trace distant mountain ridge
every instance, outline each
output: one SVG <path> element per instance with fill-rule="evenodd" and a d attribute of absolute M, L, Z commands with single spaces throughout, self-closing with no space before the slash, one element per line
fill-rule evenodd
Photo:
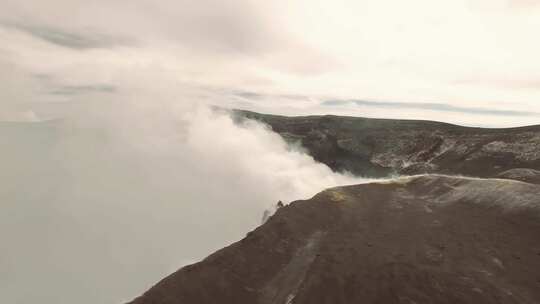
<path fill-rule="evenodd" d="M 482 177 L 494 177 L 510 169 L 525 168 L 540 170 L 540 125 L 514 128 L 498 129 L 472 128 L 431 121 L 379 119 L 335 116 L 331 115 L 292 117 L 262 114 L 240 110 L 233 110 L 233 114 L 237 120 L 252 119 L 266 124 L 288 141 L 300 143 L 313 158 L 337 171 L 348 171 L 354 174 L 365 176 L 386 176 L 392 173 L 403 174 L 435 173 L 448 174 L 458 174 Z"/>

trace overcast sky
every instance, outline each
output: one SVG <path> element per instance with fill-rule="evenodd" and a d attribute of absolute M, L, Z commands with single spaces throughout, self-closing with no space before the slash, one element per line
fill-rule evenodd
<path fill-rule="evenodd" d="M 258 1 L 244 0 L 157 1 L 143 0 L 92 1 L 52 0 L 45 1 L 1 0 L 3 9 L 0 13 L 0 79 L 4 85 L 0 116 L 4 119 L 45 119 L 74 105 L 58 106 L 58 102 L 77 103 L 120 98 L 143 92 L 176 102 L 180 95 L 196 103 L 209 103 L 275 113 L 290 114 L 332 113 L 376 117 L 397 117 L 441 120 L 469 125 L 502 126 L 533 124 L 540 122 L 540 59 L 540 41 L 537 36 L 540 25 L 540 4 L 534 0 L 463 0 L 363 1 L 341 0 Z"/>
<path fill-rule="evenodd" d="M 121 303 L 138 295 L 171 272 L 243 237 L 245 233 L 260 224 L 262 213 L 277 202 L 307 198 L 328 187 L 362 182 L 366 179 L 336 173 L 303 153 L 298 147 L 287 146 L 279 136 L 255 122 L 237 126 L 227 115 L 208 112 L 206 104 L 290 115 L 323 114 L 327 113 L 373 117 L 429 119 L 468 125 L 498 127 L 540 123 L 540 6 L 536 0 L 374 0 L 270 0 L 159 0 L 0 0 L 0 250 L 0 303 L 97 304 Z"/>

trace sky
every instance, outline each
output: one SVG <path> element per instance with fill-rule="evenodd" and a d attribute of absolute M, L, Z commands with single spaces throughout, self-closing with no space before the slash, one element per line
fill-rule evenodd
<path fill-rule="evenodd" d="M 376 117 L 429 119 L 474 126 L 497 127 L 537 124 L 540 120 L 540 59 L 540 42 L 536 38 L 540 23 L 540 2 L 532 0 L 460 0 L 452 1 L 416 0 L 404 2 L 390 0 L 372 1 L 333 0 L 267 1 L 236 0 L 168 1 L 83 1 L 61 0 L 37 1 L 2 0 L 3 9 L 0 13 L 0 37 L 4 42 L 0 48 L 0 79 L 8 89 L 1 92 L 0 118 L 4 120 L 39 120 L 66 115 L 63 111 L 74 111 L 81 103 L 128 98 L 145 94 L 173 102 L 211 104 L 286 115 L 335 114 Z"/>
<path fill-rule="evenodd" d="M 282 199 L 285 203 L 311 196 L 328 187 L 370 181 L 364 178 L 334 172 L 305 154 L 301 147 L 289 145 L 265 126 L 251 121 L 238 126 L 227 114 L 208 111 L 209 105 L 287 115 L 335 114 L 355 116 L 436 120 L 472 126 L 493 127 L 517 126 L 540 123 L 540 40 L 536 39 L 540 23 L 540 2 L 529 0 L 417 0 L 405 1 L 299 0 L 295 1 L 207 0 L 120 0 L 112 1 L 50 0 L 44 1 L 0 0 L 0 147 L 0 303 L 91 304 L 123 303 L 133 298 L 179 267 L 198 261 L 214 251 L 237 240 L 261 223 L 262 214 Z"/>

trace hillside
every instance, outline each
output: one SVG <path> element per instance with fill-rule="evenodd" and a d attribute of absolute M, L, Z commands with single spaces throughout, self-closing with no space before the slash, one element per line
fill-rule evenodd
<path fill-rule="evenodd" d="M 405 174 L 433 173 L 454 174 L 483 177 L 494 177 L 510 169 L 525 168 L 540 170 L 540 125 L 517 128 L 501 129 L 472 128 L 430 121 L 378 119 L 332 116 L 333 115 L 292 117 L 261 114 L 252 112 L 236 110 L 232 111 L 238 121 L 248 118 L 265 123 L 289 142 L 298 143 L 312 156 L 318 161 L 326 164 L 336 171 L 345 171 L 364 176 L 387 176 L 392 173 Z"/>
<path fill-rule="evenodd" d="M 213 304 L 218 303 L 275 304 L 426 303 L 470 304 L 489 303 L 540 303 L 540 186 L 512 180 L 462 178 L 437 175 L 422 175 L 375 183 L 335 188 L 324 191 L 308 200 L 294 202 L 282 208 L 263 225 L 247 235 L 244 239 L 211 255 L 200 262 L 183 268 L 169 276 L 131 303 L 136 304 Z"/>

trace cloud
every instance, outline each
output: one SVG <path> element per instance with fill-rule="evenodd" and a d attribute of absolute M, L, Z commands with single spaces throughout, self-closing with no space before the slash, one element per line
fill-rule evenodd
<path fill-rule="evenodd" d="M 40 82 L 28 76 L 19 68 L 8 60 L 0 58 L 0 81 L 3 85 L 3 88 L 0 92 L 0 121 L 16 121 L 20 120 L 27 121 L 32 121 L 37 119 L 32 107 L 30 104 L 35 96 L 38 95 L 41 88 Z"/>
<path fill-rule="evenodd" d="M 229 94 L 235 97 L 238 97 L 247 100 L 263 100 L 261 99 L 272 100 L 284 99 L 291 100 L 305 100 L 309 99 L 309 96 L 306 96 L 294 94 L 273 94 L 253 92 L 253 91 L 240 90 L 224 91 L 222 89 L 222 94 Z"/>
<path fill-rule="evenodd" d="M 510 0 L 508 1 L 508 5 L 510 8 L 514 8 L 521 9 L 534 7 L 539 5 L 538 1 L 534 0 Z"/>
<path fill-rule="evenodd" d="M 351 104 L 361 106 L 385 108 L 407 109 L 430 110 L 441 112 L 446 112 L 463 113 L 483 115 L 510 116 L 536 116 L 540 117 L 540 113 L 537 112 L 523 111 L 501 110 L 484 108 L 462 107 L 439 103 L 423 103 L 401 102 L 370 101 L 361 100 L 328 100 L 321 103 L 324 106 L 341 106 Z"/>
<path fill-rule="evenodd" d="M 267 21 L 265 10 L 269 6 L 257 5 L 254 1 L 236 0 L 225 2 L 214 0 L 206 0 L 195 2 L 186 0 L 157 2 L 146 0 L 124 1 L 111 2 L 102 0 L 97 0 L 91 4 L 80 1 L 53 0 L 46 3 L 38 3 L 27 1 L 14 1 L 6 0 L 6 7 L 11 13 L 0 14 L 5 24 L 39 38 L 58 45 L 76 49 L 109 48 L 116 46 L 130 46 L 135 40 L 143 44 L 164 42 L 177 44 L 196 51 L 215 54 L 221 52 L 232 54 L 260 53 L 272 48 L 280 38 Z"/>
<path fill-rule="evenodd" d="M 115 93 L 117 89 L 114 85 L 100 84 L 96 84 L 94 85 L 67 85 L 61 86 L 49 92 L 49 94 L 56 95 L 73 95 L 93 93 Z"/>
<path fill-rule="evenodd" d="M 119 46 L 125 46 L 133 44 L 126 39 L 97 33 L 77 33 L 45 26 L 39 26 L 28 24 L 6 23 L 3 26 L 21 31 L 50 43 L 63 47 L 79 50 L 102 48 L 111 48 Z"/>
<path fill-rule="evenodd" d="M 540 75 L 531 75 L 528 79 L 510 78 L 507 77 L 498 79 L 489 78 L 481 79 L 469 79 L 457 80 L 455 83 L 459 85 L 467 85 L 472 86 L 477 85 L 488 86 L 494 88 L 506 88 L 518 90 L 527 90 L 540 91 Z"/>

